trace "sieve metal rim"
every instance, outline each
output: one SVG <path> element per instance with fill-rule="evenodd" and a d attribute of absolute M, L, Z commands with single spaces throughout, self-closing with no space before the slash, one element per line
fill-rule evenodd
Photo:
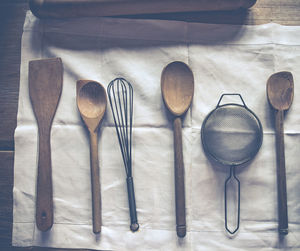
<path fill-rule="evenodd" d="M 240 95 L 239 95 L 243 103 L 243 105 L 236 103 L 228 103 L 221 105 L 219 105 L 220 102 L 224 94 L 223 94 L 220 99 L 215 109 L 214 109 L 207 115 L 202 124 L 201 131 L 201 139 L 202 143 L 205 153 L 209 155 L 212 159 L 225 166 L 238 166 L 246 163 L 253 159 L 258 152 L 262 144 L 263 138 L 263 130 L 262 125 L 259 119 L 254 112 L 247 107 Z M 258 145 L 254 152 L 246 158 L 241 161 L 238 162 L 226 161 L 221 160 L 214 154 L 209 150 L 206 142 L 204 138 L 205 138 L 204 128 L 208 120 L 212 114 L 221 108 L 225 107 L 228 106 L 232 106 L 239 107 L 246 110 L 258 123 L 260 140 Z"/>

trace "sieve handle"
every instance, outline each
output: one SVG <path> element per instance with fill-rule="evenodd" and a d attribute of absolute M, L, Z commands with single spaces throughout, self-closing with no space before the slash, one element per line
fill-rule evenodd
<path fill-rule="evenodd" d="M 217 104 L 217 107 L 219 107 L 222 100 L 224 96 L 239 96 L 242 102 L 244 107 L 247 107 L 241 95 L 237 93 L 224 93 L 226 94 L 222 94 Z"/>
<path fill-rule="evenodd" d="M 230 174 L 228 178 L 226 179 L 225 184 L 225 193 L 224 191 L 225 199 L 224 198 L 225 206 L 225 227 L 227 231 L 231 234 L 235 234 L 239 228 L 240 216 L 240 182 L 238 178 L 236 177 L 235 172 L 235 166 L 231 166 L 230 169 Z M 228 226 L 228 223 L 227 218 L 228 220 L 227 213 L 227 190 L 228 184 L 231 179 L 235 179 L 233 180 L 236 181 L 238 186 L 238 196 L 237 221 L 236 228 L 232 231 L 230 230 Z"/>
<path fill-rule="evenodd" d="M 182 147 L 182 125 L 180 117 L 176 117 L 174 121 L 174 147 L 175 167 L 174 165 L 175 173 L 175 193 L 176 209 L 176 213 L 177 237 L 184 237 L 186 234 L 186 227 L 185 204 L 185 197 L 184 174 L 183 152 Z"/>
<path fill-rule="evenodd" d="M 288 234 L 288 217 L 287 200 L 286 181 L 285 158 L 284 142 L 283 123 L 284 111 L 280 110 L 275 110 L 275 117 L 276 137 L 276 141 L 277 163 L 277 179 L 278 199 L 278 203 L 279 225 L 279 233 L 284 235 Z"/>

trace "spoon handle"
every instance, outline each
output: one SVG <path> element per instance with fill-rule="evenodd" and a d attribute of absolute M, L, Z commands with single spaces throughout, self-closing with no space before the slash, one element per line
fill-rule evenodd
<path fill-rule="evenodd" d="M 177 229 L 176 227 L 178 237 L 184 237 L 186 234 L 186 227 L 185 204 L 185 197 L 184 174 L 183 152 L 182 147 L 182 127 L 181 118 L 177 117 L 174 121 L 174 140 L 175 174 L 175 190 L 176 212 L 176 221 Z"/>
<path fill-rule="evenodd" d="M 278 205 L 279 223 L 279 227 L 278 229 L 280 234 L 288 234 L 288 219 L 287 200 L 286 181 L 285 160 L 284 139 L 283 126 L 284 112 L 281 110 L 275 110 L 275 119 L 276 139 L 276 143 L 277 165 L 277 177 L 278 199 Z"/>
<path fill-rule="evenodd" d="M 92 196 L 93 218 L 93 232 L 96 233 L 100 233 L 101 231 L 101 224 L 102 226 L 101 217 L 101 202 L 100 181 L 99 169 L 98 158 L 98 136 L 97 132 L 90 132 L 90 152 L 91 170 L 91 174 Z"/>
<path fill-rule="evenodd" d="M 52 183 L 51 158 L 50 135 L 50 127 L 45 128 L 43 127 L 39 127 L 39 148 L 38 165 L 37 186 L 36 209 L 36 223 L 39 230 L 43 231 L 47 231 L 52 227 L 53 223 L 53 206 Z"/>

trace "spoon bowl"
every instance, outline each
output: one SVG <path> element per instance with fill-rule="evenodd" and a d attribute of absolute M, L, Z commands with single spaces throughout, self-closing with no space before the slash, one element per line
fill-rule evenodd
<path fill-rule="evenodd" d="M 77 105 L 82 118 L 90 131 L 95 131 L 98 127 L 105 113 L 107 104 L 106 92 L 104 87 L 99 83 L 94 81 L 84 80 L 79 80 L 77 83 Z"/>
<path fill-rule="evenodd" d="M 293 100 L 294 92 L 294 83 L 292 74 L 289 72 L 279 72 L 274 74 L 268 79 L 267 86 L 267 94 L 269 102 L 274 109 L 279 110 L 288 110 L 291 105 Z"/>
<path fill-rule="evenodd" d="M 88 118 L 95 118 L 101 116 L 101 118 L 104 114 L 106 106 L 106 101 L 105 92 L 102 86 L 95 82 L 88 82 L 80 88 L 79 92 L 78 103 L 78 107 L 81 114 Z"/>
<path fill-rule="evenodd" d="M 164 102 L 168 109 L 172 114 L 176 116 L 180 116 L 184 114 L 188 109 L 192 101 L 193 96 L 194 92 L 194 82 L 193 75 L 190 69 L 186 64 L 182 62 L 177 61 L 171 63 L 165 67 L 162 73 L 161 82 L 161 89 Z"/>

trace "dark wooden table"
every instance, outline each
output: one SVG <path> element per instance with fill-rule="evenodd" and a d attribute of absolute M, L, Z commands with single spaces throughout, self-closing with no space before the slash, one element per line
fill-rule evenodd
<path fill-rule="evenodd" d="M 26 12 L 29 8 L 26 0 L 1 0 L 0 5 L 0 107 L 0 116 L 1 120 L 0 127 L 0 225 L 0 250 L 16 251 L 17 250 L 62 250 L 60 249 L 40 248 L 36 247 L 28 248 L 21 248 L 11 247 L 13 214 L 13 197 L 12 193 L 13 187 L 14 138 L 14 132 L 17 122 L 18 97 L 19 85 L 19 76 L 22 29 Z M 181 13 L 161 15 L 148 15 L 138 16 L 138 18 L 144 18 L 167 19 L 209 23 L 251 24 L 260 24 L 274 22 L 284 25 L 300 25 L 300 0 L 257 0 L 256 6 L 246 11 L 194 13 Z"/>

